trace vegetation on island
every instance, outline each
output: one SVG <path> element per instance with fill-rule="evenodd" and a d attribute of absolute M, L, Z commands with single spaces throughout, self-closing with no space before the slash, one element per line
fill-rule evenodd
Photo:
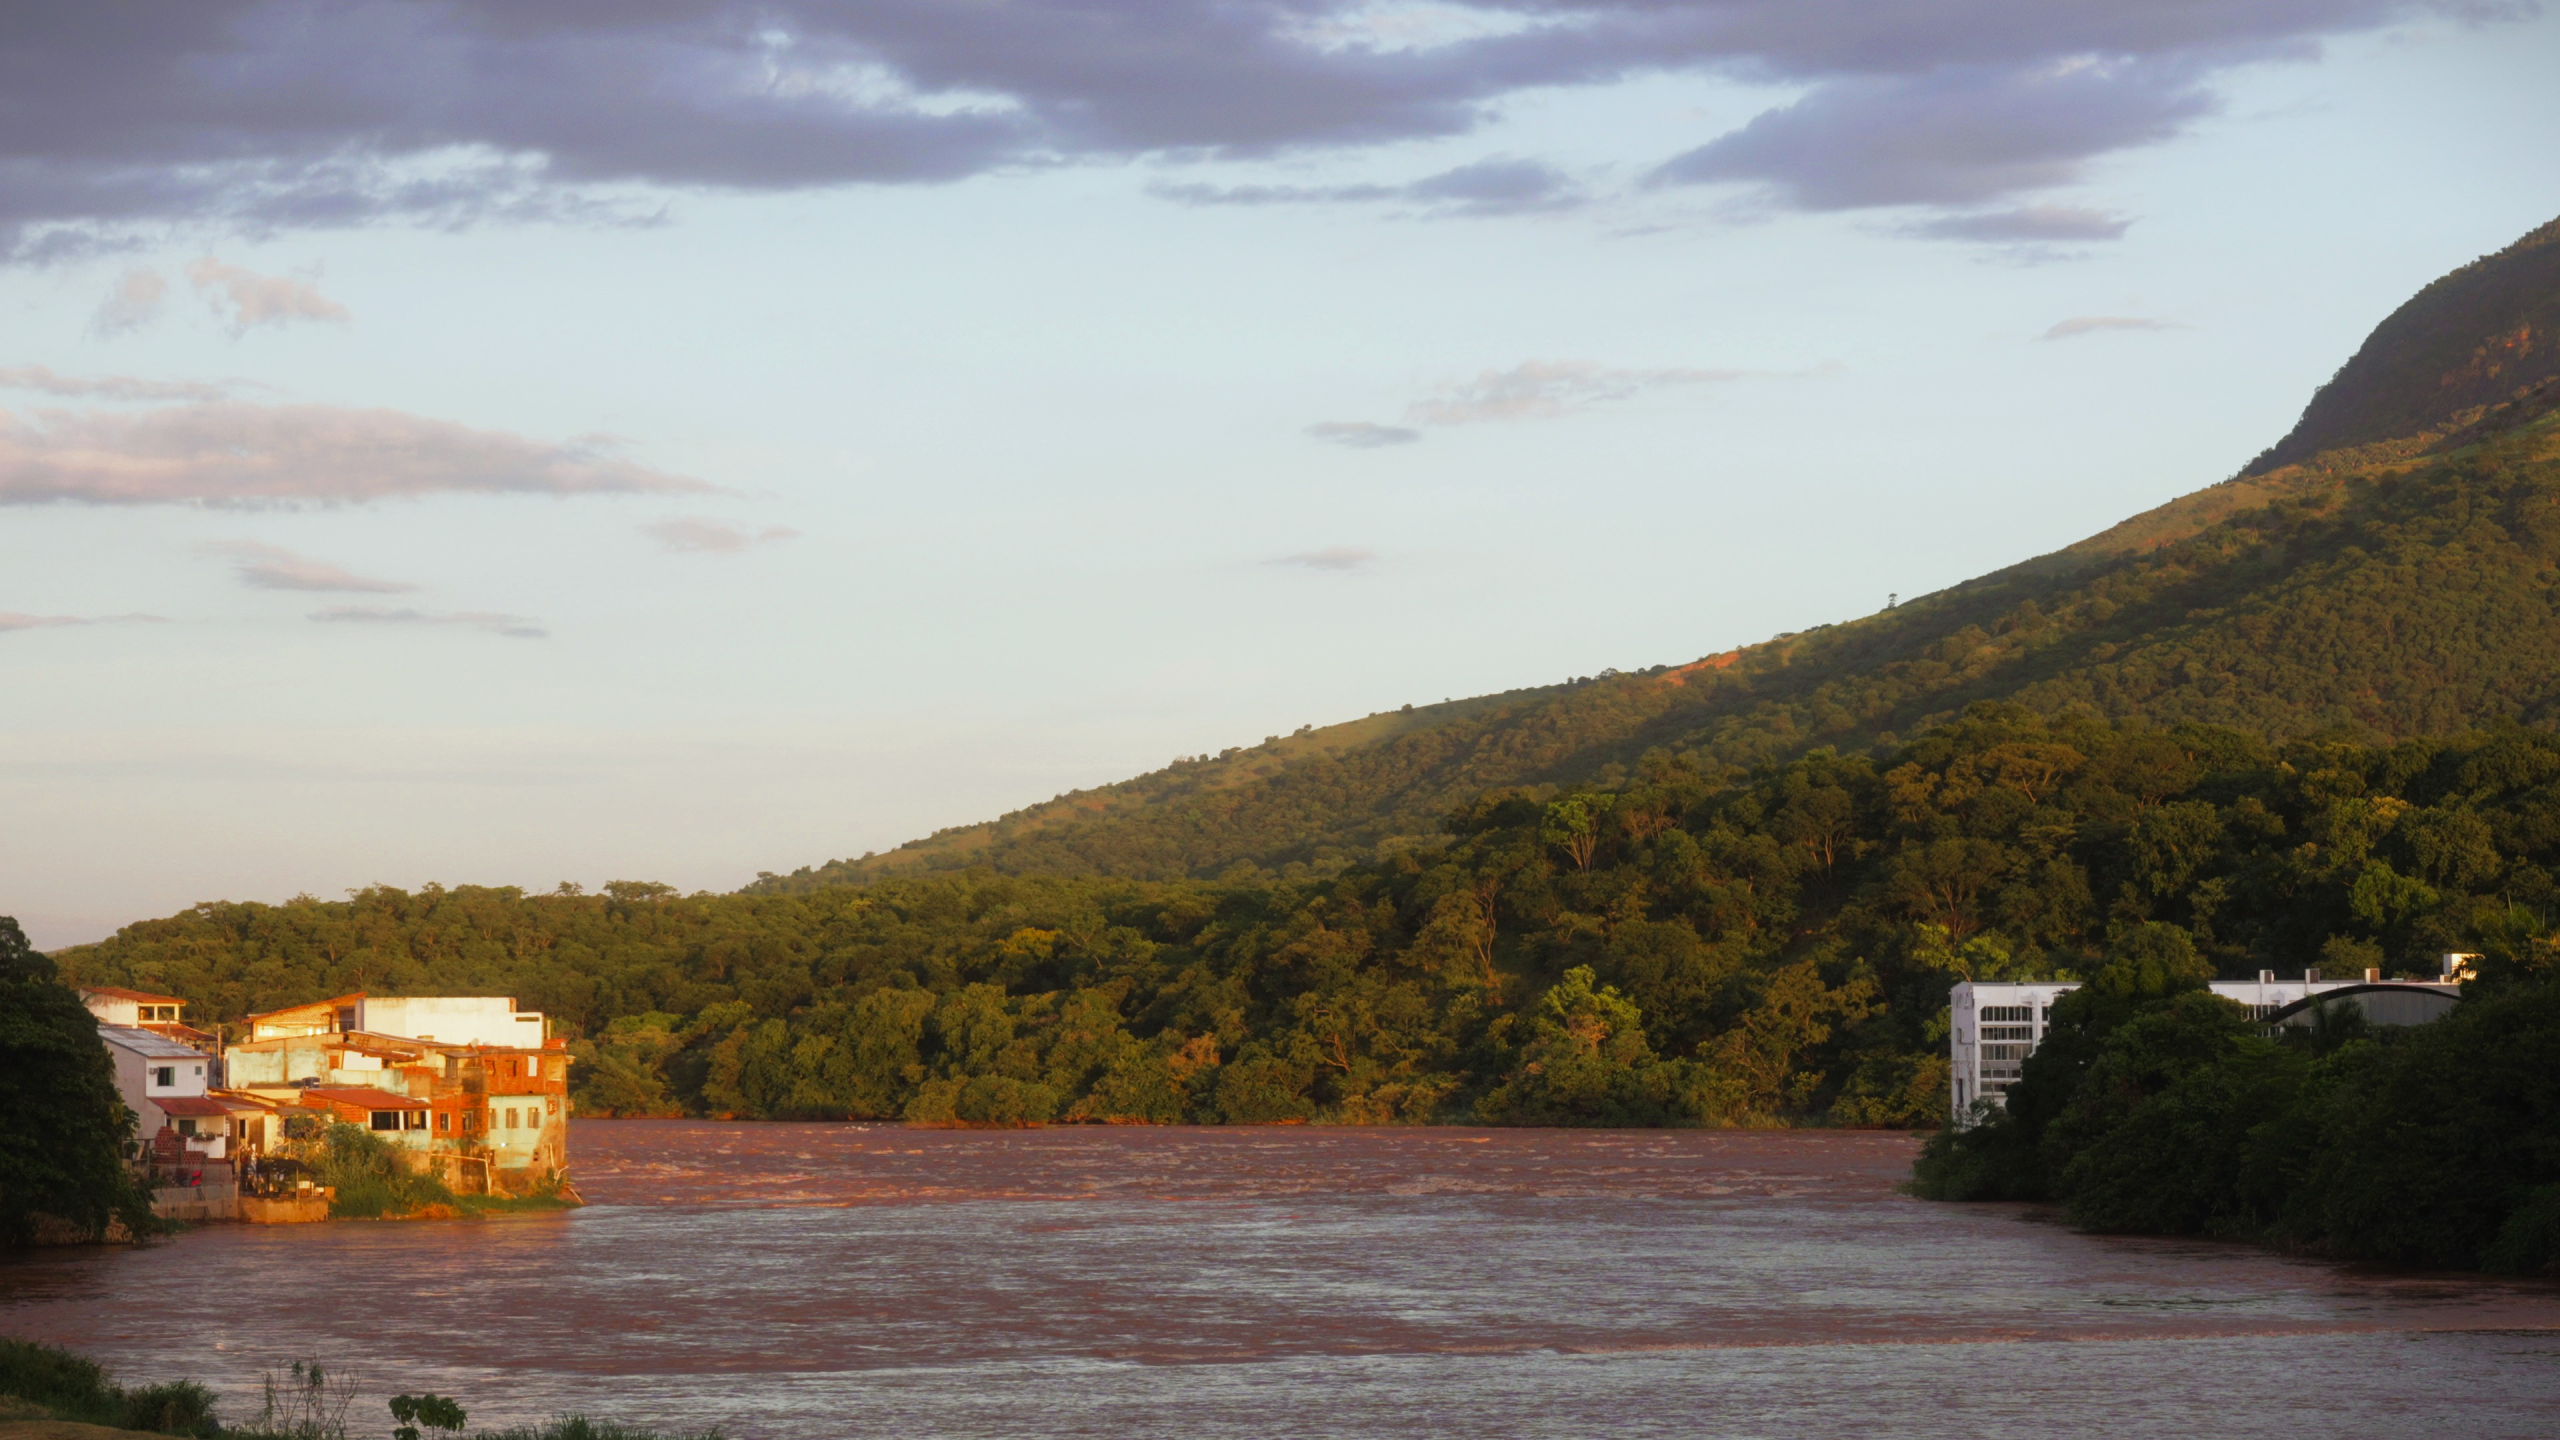
<path fill-rule="evenodd" d="M 2127 955 L 2055 1003 L 2052 1026 L 1999 1111 L 1933 1138 L 1915 1169 L 1914 1191 L 1930 1199 L 2058 1200 L 2070 1221 L 2090 1230 L 2259 1240 L 2346 1258 L 2402 1265 L 2560 1274 L 2560 979 L 2512 975 L 2482 981 L 2447 1018 L 2418 1028 L 2367 1028 L 2350 1002 L 2332 1002 L 2315 1027 L 2271 1037 L 2237 1005 L 2202 989 L 2211 970 L 2169 930 L 2139 956 Z"/>
<path fill-rule="evenodd" d="M 0 1420 L 49 1419 L 107 1428 L 109 1434 L 182 1436 L 195 1440 L 346 1440 L 367 1430 L 352 1419 L 361 1397 L 345 1371 L 310 1362 L 293 1362 L 284 1373 L 263 1376 L 261 1412 L 235 1427 L 220 1423 L 212 1391 L 191 1379 L 126 1389 L 95 1362 L 55 1345 L 0 1337 Z M 471 1440 L 723 1440 L 718 1432 L 665 1432 L 573 1415 L 536 1425 L 470 1432 Z M 463 1440 L 469 1416 L 458 1400 L 429 1393 L 401 1394 L 387 1400 L 394 1440 Z"/>
<path fill-rule="evenodd" d="M 2172 932 L 2207 972 L 2246 978 L 2263 968 L 2431 974 L 2439 951 L 2476 951 L 2493 974 L 2534 975 L 2551 967 L 2560 869 L 2560 736 L 2519 726 L 2378 745 L 2320 736 L 2273 745 L 2237 730 L 1987 705 L 1880 754 L 1817 753 L 1748 771 L 1659 757 L 1612 789 L 1497 790 L 1448 816 L 1440 842 L 1324 877 L 1166 881 L 952 872 L 785 895 L 678 895 L 662 886 L 618 883 L 599 895 L 474 888 L 364 891 L 344 901 L 204 905 L 59 956 L 68 973 L 186 995 L 217 1016 L 354 990 L 512 994 L 571 1040 L 579 1114 L 908 1119 L 928 1123 L 1221 1122 L 1930 1125 L 1945 1112 L 1945 995 L 1954 980 L 2092 975 Z"/>

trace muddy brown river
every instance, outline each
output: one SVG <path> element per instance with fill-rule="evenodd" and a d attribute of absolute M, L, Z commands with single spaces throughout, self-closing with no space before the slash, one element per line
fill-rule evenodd
<path fill-rule="evenodd" d="M 2368 1271 L 2217 1244 L 2082 1236 L 2021 1207 L 1932 1205 L 1895 1195 L 1914 1142 L 1866 1133 L 1067 1128 L 1010 1132 L 913 1131 L 894 1127 L 578 1121 L 571 1144 L 586 1210 L 491 1221 L 211 1227 L 144 1250 L 58 1251 L 0 1262 L 0 1331 L 74 1345 L 135 1381 L 191 1376 L 215 1386 L 236 1419 L 262 1370 L 313 1357 L 355 1379 L 361 1435 L 388 1432 L 387 1395 L 425 1388 L 463 1399 L 476 1428 L 572 1411 L 743 1436 L 1389 1436 L 2538 1437 L 2560 1434 L 2560 1285 Z"/>

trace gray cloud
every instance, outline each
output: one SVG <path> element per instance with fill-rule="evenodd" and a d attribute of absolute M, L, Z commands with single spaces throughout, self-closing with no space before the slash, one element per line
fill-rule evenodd
<path fill-rule="evenodd" d="M 2132 223 L 2131 217 L 2101 210 L 2064 206 L 2026 206 L 2000 211 L 1940 216 L 1908 227 L 1909 233 L 1935 238 L 1983 242 L 2040 245 L 2111 241 L 2121 238 Z"/>
<path fill-rule="evenodd" d="M 2197 0 L 2193 3 L 2056 4 L 2045 0 L 1497 0 L 1455 8 L 1468 23 L 1399 31 L 1367 0 L 755 0 L 388 1 L 327 7 L 298 0 L 136 0 L 122 5 L 18 7 L 0 49 L 0 252 L 24 261 L 97 253 L 174 224 L 253 232 L 407 219 L 429 223 L 614 213 L 616 188 L 762 190 L 948 180 L 1002 169 L 1148 154 L 1233 158 L 1461 135 L 1479 127 L 1508 96 L 1671 71 L 1810 85 L 1805 98 L 1671 162 L 1665 180 L 1762 183 L 1784 202 L 1822 208 L 1911 203 L 1974 205 L 2068 180 L 2087 157 L 2160 139 L 2209 109 L 2212 76 L 2243 61 L 2312 54 L 2319 37 L 2367 30 L 2427 8 L 2427 0 Z M 1505 203 L 1500 195 L 1452 194 L 1454 204 Z"/>
<path fill-rule="evenodd" d="M 0 634 L 31 629 L 125 623 L 167 623 L 165 617 L 136 613 L 97 617 L 32 614 L 0 611 Z"/>
<path fill-rule="evenodd" d="M 1312 551 L 1276 558 L 1268 564 L 1337 573 L 1353 573 L 1367 570 L 1377 559 L 1376 553 L 1363 547 L 1331 546 Z"/>
<path fill-rule="evenodd" d="M 234 386 L 223 382 L 155 381 L 126 376 L 67 377 L 42 366 L 0 367 L 0 388 L 30 391 L 58 397 L 142 402 L 209 401 L 224 398 Z"/>
<path fill-rule="evenodd" d="M 237 335 L 259 325 L 281 325 L 299 321 L 347 322 L 351 317 L 346 307 L 323 296 L 312 282 L 286 277 L 264 276 L 206 255 L 189 266 L 185 275 Z"/>
<path fill-rule="evenodd" d="M 714 486 L 645 468 L 620 457 L 608 439 L 553 443 L 386 410 L 309 405 L 263 406 L 223 400 L 140 412 L 46 410 L 28 418 L 0 410 L 0 505 L 69 502 L 96 504 L 283 504 L 353 502 L 441 493 L 520 493 L 557 495 L 706 492 Z"/>
<path fill-rule="evenodd" d="M 532 639 L 548 638 L 548 632 L 533 618 L 490 612 L 427 612 L 406 608 L 346 605 L 312 612 L 307 618 L 315 622 L 369 624 L 397 626 L 466 626 L 509 638 Z"/>
<path fill-rule="evenodd" d="M 801 532 L 787 527 L 773 526 L 753 531 L 714 519 L 682 516 L 640 526 L 643 532 L 659 540 L 668 552 L 724 554 L 741 552 L 754 547 L 797 538 Z"/>
<path fill-rule="evenodd" d="M 2053 341 L 2112 331 L 2163 331 L 2189 328 L 2176 322 L 2144 317 L 2109 316 L 2069 317 L 2054 324 L 2037 338 L 2043 341 Z"/>
<path fill-rule="evenodd" d="M 1790 106 L 1765 112 L 1741 128 L 1661 165 L 1652 183 L 1758 182 L 1796 209 L 1831 210 L 1910 205 L 1971 206 L 2076 181 L 2088 157 L 2166 139 L 2216 106 L 2199 63 L 2181 56 L 2166 59 L 2048 63 L 2025 68 L 1952 66 L 1917 75 L 1864 76 L 1826 82 Z"/>
<path fill-rule="evenodd" d="M 1157 196 L 1192 205 L 1248 205 L 1405 202 L 1421 207 L 1421 214 L 1433 217 L 1493 217 L 1566 210 L 1585 203 L 1587 197 L 1570 176 L 1540 162 L 1494 156 L 1402 184 L 1388 185 L 1370 183 L 1328 186 L 1175 184 L 1152 187 Z"/>
<path fill-rule="evenodd" d="M 1485 370 L 1470 380 L 1446 387 L 1440 394 L 1409 404 L 1404 418 L 1413 424 L 1446 425 L 1531 418 L 1551 418 L 1604 402 L 1625 399 L 1650 390 L 1744 379 L 1748 371 L 1696 369 L 1618 369 L 1587 361 L 1528 361 L 1505 370 Z"/>
<path fill-rule="evenodd" d="M 356 593 L 406 593 L 419 588 L 414 585 L 358 576 L 338 566 L 259 542 L 218 542 L 202 547 L 208 552 L 233 559 L 239 580 L 253 588 L 313 592 Z"/>
<path fill-rule="evenodd" d="M 140 328 L 160 314 L 168 284 L 156 269 L 135 266 L 125 271 L 93 316 L 91 330 L 102 337 L 120 335 Z"/>
<path fill-rule="evenodd" d="M 1306 427 L 1303 433 L 1320 441 L 1357 449 L 1383 448 L 1416 443 L 1423 438 L 1420 431 L 1408 427 L 1383 425 L 1370 422 L 1319 422 Z"/>

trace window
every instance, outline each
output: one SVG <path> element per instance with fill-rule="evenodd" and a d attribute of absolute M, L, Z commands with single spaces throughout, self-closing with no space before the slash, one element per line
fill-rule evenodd
<path fill-rule="evenodd" d="M 177 1132 L 182 1136 L 193 1137 L 198 1133 L 195 1119 L 189 1118 L 179 1118 L 176 1123 Z"/>
<path fill-rule="evenodd" d="M 518 1128 L 518 1110 L 509 1107 L 504 1113 L 504 1122 L 505 1128 L 512 1129 Z"/>
<path fill-rule="evenodd" d="M 176 1066 L 161 1066 L 151 1069 L 151 1083 L 157 1087 L 174 1088 L 176 1084 Z"/>
<path fill-rule="evenodd" d="M 463 1122 L 463 1129 L 465 1133 L 476 1133 L 480 1128 L 480 1117 L 478 1111 L 464 1111 Z"/>
<path fill-rule="evenodd" d="M 2033 1021 L 2033 1006 L 1987 1006 L 1982 1009 L 1979 1018 L 1984 1024 L 2003 1023 L 2024 1023 Z"/>
<path fill-rule="evenodd" d="M 200 1065 L 190 1067 L 191 1073 L 196 1076 L 202 1076 L 204 1073 L 204 1067 Z"/>
<path fill-rule="evenodd" d="M 450 1132 L 452 1128 L 452 1112 L 438 1112 L 436 1119 L 436 1129 L 440 1132 Z"/>
<path fill-rule="evenodd" d="M 538 1078 L 540 1074 L 540 1057 L 532 1057 L 525 1062 L 526 1067 L 525 1072 L 528 1077 Z"/>
<path fill-rule="evenodd" d="M 2003 1040 L 2029 1040 L 2033 1039 L 2032 1026 L 2026 1025 L 1985 1025 L 1981 1032 L 1981 1038 L 1986 1041 Z"/>
<path fill-rule="evenodd" d="M 377 1110 L 370 1112 L 370 1128 L 375 1131 L 396 1131 L 401 1128 L 402 1112 L 395 1110 Z"/>

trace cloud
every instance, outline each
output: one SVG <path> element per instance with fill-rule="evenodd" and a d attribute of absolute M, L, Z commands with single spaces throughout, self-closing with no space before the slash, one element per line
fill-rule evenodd
<path fill-rule="evenodd" d="M 2190 328 L 2176 322 L 2151 318 L 2118 316 L 2088 316 L 2067 318 L 2054 324 L 2037 338 L 2043 341 L 2064 340 L 2096 333 L 2116 331 L 2162 331 Z"/>
<path fill-rule="evenodd" d="M 654 522 L 640 527 L 643 532 L 658 539 L 666 551 L 680 553 L 737 553 L 761 545 L 776 543 L 798 537 L 800 532 L 786 527 L 772 526 L 753 532 L 719 520 L 700 517 L 682 517 Z"/>
<path fill-rule="evenodd" d="M 91 330 L 102 337 L 128 333 L 145 325 L 160 313 L 168 284 L 158 271 L 144 266 L 127 269 L 101 303 L 92 320 Z"/>
<path fill-rule="evenodd" d="M 371 624 L 398 626 L 467 626 L 509 638 L 531 639 L 548 638 L 548 632 L 531 618 L 491 612 L 464 612 L 432 613 L 406 608 L 349 605 L 332 607 L 311 613 L 307 618 L 315 622 Z"/>
<path fill-rule="evenodd" d="M 1306 426 L 1303 433 L 1315 439 L 1355 449 L 1383 448 L 1416 443 L 1423 438 L 1420 431 L 1407 427 L 1355 421 L 1331 421 Z"/>
<path fill-rule="evenodd" d="M 2132 223 L 2132 218 L 2108 211 L 2065 206 L 2027 206 L 1998 211 L 1941 216 L 1908 226 L 1906 232 L 1930 238 L 2031 245 L 2120 240 Z"/>
<path fill-rule="evenodd" d="M 1439 395 L 1409 404 L 1404 418 L 1413 424 L 1448 425 L 1532 418 L 1551 418 L 1608 401 L 1626 399 L 1649 390 L 1735 380 L 1752 373 L 1738 370 L 1676 369 L 1616 369 L 1585 361 L 1528 361 L 1505 370 L 1485 370 L 1471 380 L 1448 386 Z"/>
<path fill-rule="evenodd" d="M 1825 208 L 1911 203 L 1974 205 L 2060 182 L 2090 157 L 2171 135 L 2211 108 L 2215 77 L 2242 63 L 2316 55 L 2317 42 L 2429 12 L 2430 0 L 2199 0 L 2195 3 L 2057 4 L 2042 0 L 1495 0 L 1418 24 L 1369 0 L 1115 0 L 966 4 L 937 0 L 707 0 L 685 5 L 522 4 L 519 0 L 388 0 L 334 7 L 277 0 L 192 0 L 149 8 L 73 6 L 0 32 L 9 145 L 0 160 L 0 253 L 25 263 L 99 253 L 176 226 L 261 234 L 398 219 L 440 225 L 613 214 L 617 195 L 919 183 L 1148 154 L 1217 160 L 1358 149 L 1473 133 L 1515 97 L 1671 73 L 1802 85 L 1804 97 L 1674 161 L 1672 180 L 1763 184 L 1783 203 Z"/>
<path fill-rule="evenodd" d="M 443 493 L 568 495 L 707 492 L 709 484 L 644 468 L 620 457 L 607 438 L 554 443 L 381 409 L 302 405 L 261 406 L 228 400 L 131 413 L 57 410 L 37 411 L 32 419 L 0 410 L 0 505 L 36 503 L 270 505 L 355 502 Z"/>
<path fill-rule="evenodd" d="M 1407 202 L 1421 207 L 1420 213 L 1431 218 L 1507 216 L 1569 209 L 1584 204 L 1588 197 L 1566 173 L 1537 161 L 1492 157 L 1401 184 L 1365 183 L 1327 186 L 1174 184 L 1154 186 L 1150 193 L 1188 205 L 1258 206 L 1284 204 Z"/>
<path fill-rule="evenodd" d="M 224 398 L 234 386 L 228 382 L 175 382 L 146 380 L 127 376 L 74 377 L 61 375 L 43 366 L 0 367 L 0 389 L 17 389 L 61 397 L 143 402 L 208 401 Z"/>
<path fill-rule="evenodd" d="M 1265 563 L 1335 573 L 1355 573 L 1367 570 L 1377 559 L 1375 552 L 1364 548 L 1332 546 L 1316 550 L 1277 558 Z"/>
<path fill-rule="evenodd" d="M 414 585 L 357 576 L 341 567 L 258 542 L 239 541 L 208 544 L 204 550 L 234 559 L 239 580 L 251 588 L 315 592 L 368 593 L 406 593 L 419 588 Z"/>
<path fill-rule="evenodd" d="M 2157 60 L 2059 61 L 2020 67 L 1952 65 L 1913 75 L 1859 76 L 1824 82 L 1793 104 L 1763 113 L 1742 127 L 1660 165 L 1649 179 L 1654 185 L 1756 181 L 1784 205 L 1810 211 L 1913 205 L 1971 206 L 2075 182 L 2092 156 L 2164 140 L 2217 107 L 2198 62 L 2182 55 Z"/>
<path fill-rule="evenodd" d="M 206 255 L 190 265 L 185 273 L 200 294 L 206 297 L 217 315 L 224 315 L 236 336 L 258 325 L 281 325 L 300 320 L 346 323 L 351 316 L 344 306 L 321 295 L 313 283 L 286 277 L 264 276 Z"/>
<path fill-rule="evenodd" d="M 0 612 L 0 634 L 31 629 L 123 623 L 167 623 L 166 618 L 154 615 L 135 613 L 98 617 L 88 617 L 57 615 L 38 615 L 14 612 Z"/>

